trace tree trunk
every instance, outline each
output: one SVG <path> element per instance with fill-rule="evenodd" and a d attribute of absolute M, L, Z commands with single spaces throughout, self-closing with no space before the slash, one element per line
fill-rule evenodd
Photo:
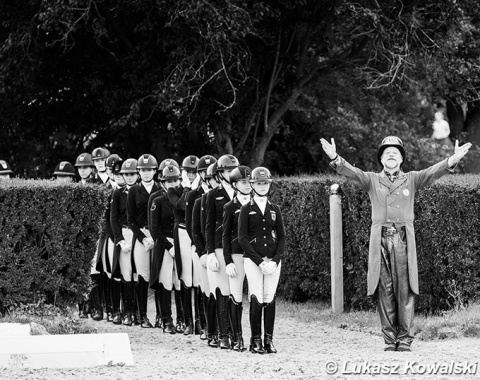
<path fill-rule="evenodd" d="M 215 132 L 215 140 L 219 156 L 226 154 L 233 154 L 232 138 L 231 140 L 232 132 L 232 119 L 228 116 L 226 116 L 220 120 L 216 121 L 218 126 Z"/>
<path fill-rule="evenodd" d="M 266 150 L 271 140 L 278 129 L 278 126 L 270 126 L 267 132 L 263 133 L 260 138 L 255 148 L 252 153 L 249 165 L 252 169 L 256 167 L 261 166 L 264 160 Z"/>

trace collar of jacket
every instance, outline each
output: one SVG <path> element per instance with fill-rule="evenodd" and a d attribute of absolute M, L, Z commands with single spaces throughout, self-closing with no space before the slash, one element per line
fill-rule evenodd
<path fill-rule="evenodd" d="M 389 188 L 391 192 L 392 191 L 400 186 L 406 179 L 406 175 L 407 174 L 402 171 L 401 170 L 399 174 L 393 183 L 387 176 L 384 170 L 379 175 L 379 182 Z"/>

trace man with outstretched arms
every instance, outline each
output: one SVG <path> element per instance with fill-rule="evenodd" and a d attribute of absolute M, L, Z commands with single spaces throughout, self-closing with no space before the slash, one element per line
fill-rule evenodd
<path fill-rule="evenodd" d="M 454 155 L 424 170 L 404 173 L 402 167 L 406 159 L 406 155 L 402 140 L 395 136 L 387 136 L 382 142 L 377 153 L 377 159 L 384 169 L 379 173 L 365 172 L 349 164 L 345 159 L 338 155 L 334 140 L 321 139 L 322 148 L 332 161 L 330 165 L 340 174 L 345 176 L 353 183 L 368 192 L 372 206 L 372 224 L 370 237 L 368 271 L 368 296 L 378 293 L 378 307 L 384 340 L 386 344 L 385 351 L 409 351 L 414 337 L 413 325 L 414 311 L 414 297 L 419 294 L 417 262 L 414 228 L 414 196 L 416 191 L 429 185 L 442 176 L 452 171 L 472 146 L 469 142 L 460 147 L 457 140 Z"/>

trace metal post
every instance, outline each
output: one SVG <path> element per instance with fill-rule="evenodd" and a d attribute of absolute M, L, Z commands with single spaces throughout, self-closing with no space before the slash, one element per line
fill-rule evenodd
<path fill-rule="evenodd" d="M 338 194 L 340 187 L 337 183 L 331 186 L 330 205 L 330 229 L 331 251 L 331 288 L 332 310 L 333 313 L 343 313 L 344 309 L 343 300 L 343 246 L 342 215 L 341 196 Z"/>

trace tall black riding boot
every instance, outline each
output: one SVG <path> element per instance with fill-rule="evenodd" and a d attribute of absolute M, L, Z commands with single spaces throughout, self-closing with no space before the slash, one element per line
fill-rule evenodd
<path fill-rule="evenodd" d="M 242 318 L 243 308 L 242 303 L 238 303 L 232 298 L 230 301 L 230 315 L 231 325 L 233 333 L 233 336 L 235 343 L 233 346 L 233 350 L 241 352 L 245 350 L 242 327 Z"/>
<path fill-rule="evenodd" d="M 103 319 L 103 312 L 101 296 L 102 294 L 102 281 L 101 274 L 95 274 L 91 276 L 93 286 L 90 293 L 90 297 L 94 312 L 92 312 L 92 320 L 99 321 Z"/>
<path fill-rule="evenodd" d="M 262 354 L 265 353 L 262 343 L 261 334 L 261 323 L 263 304 L 259 303 L 255 295 L 251 295 L 250 304 L 250 321 L 251 331 L 250 352 Z"/>
<path fill-rule="evenodd" d="M 184 335 L 191 335 L 194 333 L 193 318 L 192 305 L 191 298 L 191 294 L 192 287 L 187 287 L 182 280 L 181 282 L 182 302 L 184 315 L 186 326 L 184 333 Z"/>
<path fill-rule="evenodd" d="M 160 301 L 161 311 L 163 326 L 163 333 L 175 334 L 176 332 L 175 327 L 172 320 L 172 299 L 171 301 L 172 296 L 171 291 L 164 288 L 163 284 L 159 284 L 159 289 Z"/>
<path fill-rule="evenodd" d="M 210 294 L 207 305 L 207 339 L 209 347 L 218 347 L 217 325 L 216 310 L 216 300 L 214 295 Z"/>
<path fill-rule="evenodd" d="M 197 287 L 193 287 L 193 301 L 194 319 L 194 334 L 196 335 L 200 335 L 201 333 L 201 327 L 200 323 L 199 314 L 200 308 L 198 295 L 199 293 L 199 288 Z"/>
<path fill-rule="evenodd" d="M 219 347 L 222 349 L 231 349 L 230 344 L 228 332 L 229 332 L 229 296 L 222 296 L 220 289 L 216 288 L 217 308 L 217 318 L 219 326 Z"/>
<path fill-rule="evenodd" d="M 273 344 L 273 336 L 275 316 L 276 306 L 276 302 L 275 297 L 272 302 L 265 304 L 264 315 L 264 346 L 266 353 L 277 353 L 277 351 Z"/>
<path fill-rule="evenodd" d="M 103 290 L 103 296 L 107 318 L 106 317 L 107 322 L 112 322 L 113 320 L 113 309 L 111 291 L 112 281 L 105 272 L 102 274 Z"/>
<path fill-rule="evenodd" d="M 200 340 L 207 340 L 206 333 L 206 322 L 204 302 L 204 295 L 199 287 L 194 287 L 195 297 L 195 334 L 200 336 Z"/>
<path fill-rule="evenodd" d="M 111 301 L 113 312 L 113 318 L 112 322 L 115 324 L 121 324 L 122 322 L 122 317 L 120 309 L 121 297 L 121 285 L 120 281 L 117 281 L 112 279 L 111 282 L 110 292 L 111 296 Z"/>
<path fill-rule="evenodd" d="M 175 296 L 176 314 L 176 332 L 179 333 L 184 333 L 184 332 L 186 328 L 185 323 L 184 312 L 182 303 L 181 290 L 176 290 L 175 288 L 174 292 Z"/>
<path fill-rule="evenodd" d="M 133 315 L 135 311 L 134 282 L 122 282 L 122 297 L 124 305 L 124 315 L 123 319 L 122 324 L 127 326 L 131 326 L 133 322 Z"/>
<path fill-rule="evenodd" d="M 153 326 L 156 328 L 162 328 L 162 323 L 161 298 L 161 294 L 160 290 L 155 290 L 154 295 L 155 299 L 156 313 L 155 325 Z"/>
<path fill-rule="evenodd" d="M 139 275 L 138 280 L 136 286 L 137 305 L 140 315 L 140 322 L 142 328 L 153 328 L 153 327 L 147 317 L 148 288 L 149 284 Z"/>
<path fill-rule="evenodd" d="M 140 311 L 138 307 L 137 293 L 136 288 L 136 282 L 133 282 L 132 281 L 134 293 L 133 291 L 134 297 L 134 306 L 132 316 L 133 325 L 137 326 L 140 325 L 141 322 Z"/>

